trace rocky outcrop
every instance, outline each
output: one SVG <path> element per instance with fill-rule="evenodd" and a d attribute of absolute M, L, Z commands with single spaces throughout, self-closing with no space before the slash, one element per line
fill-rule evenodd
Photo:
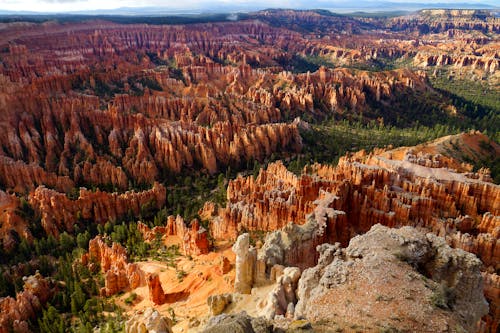
<path fill-rule="evenodd" d="M 47 172 L 41 167 L 37 165 L 27 164 L 22 161 L 17 160 L 17 161 L 5 156 L 0 156 L 0 183 L 4 184 L 5 188 L 11 189 L 17 192 L 26 193 L 40 185 L 46 185 L 48 186 L 64 192 L 70 191 L 74 186 L 74 182 L 66 176 L 58 176 L 52 173 Z"/>
<path fill-rule="evenodd" d="M 318 33 L 346 34 L 344 23 L 349 25 L 351 32 L 362 33 L 367 22 L 355 19 L 324 16 L 319 13 L 261 12 L 257 21 L 222 23 L 203 26 L 204 33 L 200 34 L 200 26 L 184 26 L 180 29 L 169 26 L 121 25 L 94 21 L 86 27 L 78 23 L 38 27 L 43 33 L 33 33 L 34 26 L 25 26 L 26 37 L 18 25 L 5 25 L 0 43 L 5 46 L 0 69 L 0 109 L 0 172 L 0 181 L 9 189 L 25 193 L 42 184 L 63 192 L 75 186 L 99 186 L 124 191 L 132 184 L 149 184 L 185 169 L 203 169 L 213 174 L 228 166 L 243 166 L 256 160 L 262 161 L 275 153 L 299 152 L 303 144 L 294 118 L 301 115 L 326 117 L 361 112 L 371 120 L 381 116 L 371 102 L 390 103 L 400 94 L 415 88 L 423 92 L 428 90 L 425 74 L 406 70 L 372 72 L 321 68 L 312 73 L 291 73 L 294 56 L 314 57 L 349 65 L 380 57 L 411 57 L 415 52 L 415 39 L 400 41 L 396 38 L 383 42 L 372 34 L 350 39 L 305 37 L 288 23 L 295 21 L 319 28 Z M 474 47 L 465 57 L 461 62 L 495 71 L 495 52 Z M 282 21 L 282 14 L 289 17 L 285 20 L 289 30 L 262 23 L 274 17 Z M 368 21 L 381 29 L 384 22 Z"/>
<path fill-rule="evenodd" d="M 167 228 L 164 226 L 156 226 L 152 228 L 150 228 L 145 224 L 141 222 L 140 221 L 137 225 L 138 230 L 140 231 L 145 242 L 152 242 L 158 239 L 158 238 L 162 238 L 166 233 Z"/>
<path fill-rule="evenodd" d="M 286 318 L 293 319 L 295 312 L 295 305 L 297 302 L 296 294 L 297 286 L 301 273 L 300 269 L 296 267 L 286 267 L 281 275 L 276 280 L 277 284 L 261 305 L 261 315 L 266 318 L 273 319 L 277 316 L 285 316 Z"/>
<path fill-rule="evenodd" d="M 166 237 L 171 236 L 178 236 L 181 240 L 182 253 L 187 256 L 195 255 L 208 254 L 210 247 L 210 243 L 208 239 L 208 231 L 202 227 L 197 219 L 193 219 L 188 226 L 185 223 L 183 218 L 179 215 L 175 217 L 171 215 L 167 219 L 165 226 L 156 226 L 151 229 L 146 225 L 142 223 L 138 223 L 138 230 L 142 233 L 144 240 L 150 242 L 159 239 L 165 240 Z"/>
<path fill-rule="evenodd" d="M 325 199 L 318 199 L 317 206 L 312 214 L 307 215 L 307 223 L 300 225 L 290 223 L 278 231 L 268 233 L 263 244 L 257 248 L 250 246 L 250 237 L 248 233 L 240 235 L 232 248 L 236 256 L 235 291 L 246 294 L 250 293 L 253 286 L 261 286 L 278 282 L 277 288 L 270 297 L 265 306 L 274 308 L 273 313 L 286 312 L 287 306 L 291 301 L 290 286 L 294 284 L 300 275 L 300 268 L 312 267 L 316 261 L 317 256 L 310 253 L 310 249 L 325 242 L 328 238 L 327 229 L 338 227 L 337 222 L 345 220 L 345 213 L 326 207 L 334 197 L 327 195 Z M 300 266 L 293 268 L 284 266 Z M 265 313 L 270 313 L 269 308 Z M 276 302 L 279 302 L 279 308 Z"/>
<path fill-rule="evenodd" d="M 500 321 L 497 319 L 500 318 L 500 277 L 498 274 L 483 272 L 484 286 L 484 291 L 485 297 L 489 304 L 490 310 L 488 314 L 482 318 L 482 322 L 478 326 L 478 332 L 497 332 L 500 326 Z"/>
<path fill-rule="evenodd" d="M 299 282 L 297 293 L 299 299 L 295 311 L 296 317 L 305 317 L 313 321 L 334 321 L 337 315 L 352 324 L 361 325 L 368 328 L 377 320 L 384 319 L 381 308 L 395 310 L 400 320 L 392 323 L 397 329 L 423 331 L 432 331 L 442 327 L 459 327 L 466 331 L 472 331 L 480 318 L 487 313 L 488 307 L 482 292 L 483 281 L 480 272 L 481 262 L 473 255 L 464 251 L 450 248 L 443 239 L 432 234 L 425 235 L 409 227 L 394 230 L 377 224 L 366 234 L 354 237 L 344 251 L 337 246 L 323 245 L 317 248 L 323 252 L 317 266 L 305 270 Z M 343 316 L 346 310 L 355 312 L 359 304 L 371 317 L 356 317 L 349 315 Z M 348 290 L 354 286 L 364 294 L 362 303 L 355 299 L 359 292 Z M 341 304 L 339 298 L 353 300 L 349 305 Z M 404 292 L 412 294 L 404 296 Z"/>
<path fill-rule="evenodd" d="M 252 107 L 252 112 L 232 118 L 219 110 L 233 109 L 245 110 L 252 102 L 241 103 L 233 102 L 232 98 L 223 104 L 212 95 L 209 103 L 204 99 L 192 104 L 179 99 L 174 106 L 166 94 L 160 96 L 146 95 L 139 100 L 120 96 L 115 97 L 114 104 L 105 111 L 99 110 L 98 99 L 89 101 L 87 97 L 66 96 L 54 99 L 33 93 L 36 97 L 25 96 L 20 91 L 19 96 L 14 94 L 6 104 L 12 109 L 29 114 L 24 119 L 9 118 L 10 112 L 5 115 L 7 119 L 1 123 L 2 133 L 0 141 L 5 144 L 0 152 L 1 183 L 19 192 L 29 191 L 38 185 L 44 185 L 65 191 L 77 185 L 91 185 L 126 190 L 130 182 L 150 184 L 161 177 L 160 170 L 165 169 L 172 173 L 179 173 L 184 167 L 203 169 L 214 175 L 222 166 L 239 165 L 251 160 L 261 160 L 275 152 L 300 150 L 302 141 L 294 123 L 280 123 L 279 113 L 268 106 Z M 130 114 L 130 110 L 144 110 L 144 114 Z M 166 113 L 169 108 L 177 109 L 176 113 Z"/>
<path fill-rule="evenodd" d="M 219 266 L 218 266 L 222 275 L 226 274 L 230 272 L 232 268 L 232 265 L 229 259 L 225 256 L 221 255 L 220 259 Z"/>
<path fill-rule="evenodd" d="M 296 296 L 299 301 L 296 305 L 294 315 L 298 318 L 305 316 L 307 300 L 310 299 L 312 290 L 317 287 L 321 277 L 325 272 L 325 268 L 332 263 L 335 257 L 341 257 L 341 248 L 339 243 L 333 244 L 324 243 L 316 247 L 319 257 L 317 265 L 303 271 L 303 273 L 300 278 L 296 292 Z M 343 279 L 345 282 L 345 277 Z"/>
<path fill-rule="evenodd" d="M 31 241 L 33 237 L 28 227 L 28 222 L 21 215 L 20 210 L 22 209 L 20 200 L 14 195 L 10 195 L 0 190 L 0 244 L 5 250 L 9 250 L 13 249 L 17 241 L 16 234 L 25 239 Z"/>
<path fill-rule="evenodd" d="M 500 193 L 497 185 L 467 178 L 462 175 L 445 170 L 415 165 L 411 162 L 390 160 L 383 157 L 371 156 L 364 165 L 355 159 L 342 159 L 336 168 L 316 165 L 301 176 L 297 177 L 288 172 L 281 163 L 271 164 L 267 171 L 263 169 L 257 178 L 238 178 L 228 184 L 228 205 L 219 212 L 219 217 L 213 218 L 211 227 L 213 235 L 218 238 L 233 237 L 240 230 L 275 230 L 281 228 L 289 221 L 299 224 L 305 223 L 307 214 L 320 207 L 317 198 L 329 196 L 327 208 L 346 212 L 348 231 L 341 227 L 346 224 L 340 223 L 338 228 L 329 230 L 337 233 L 335 239 L 345 244 L 353 233 L 365 231 L 378 221 L 390 226 L 413 223 L 436 228 L 436 232 L 440 232 L 438 221 L 468 215 L 481 217 L 483 211 L 498 215 L 500 207 L 495 203 Z M 446 216 L 439 216 L 441 208 L 447 210 Z M 390 189 L 395 186 L 402 188 L 405 192 Z M 412 203 L 404 197 L 413 196 Z"/>
<path fill-rule="evenodd" d="M 161 285 L 160 279 L 158 274 L 154 273 L 151 273 L 146 275 L 146 280 L 149 292 L 149 298 L 153 303 L 157 305 L 161 305 L 167 303 L 174 303 L 189 296 L 189 290 L 187 289 L 165 293 Z"/>
<path fill-rule="evenodd" d="M 456 30 L 490 32 L 494 32 L 498 33 L 500 30 L 500 22 L 490 11 L 472 10 L 467 10 L 427 9 L 420 12 L 418 16 L 410 18 L 408 17 L 398 17 L 391 20 L 391 26 L 393 30 L 413 31 L 417 31 L 422 34 L 431 33 L 437 33 Z"/>
<path fill-rule="evenodd" d="M 7 193 L 30 193 L 30 203 L 41 218 L 43 229 L 51 235 L 73 230 L 74 224 L 101 223 L 130 214 L 138 216 L 143 205 L 164 206 L 167 189 L 157 183 L 185 171 L 198 170 L 215 175 L 229 166 L 234 170 L 281 155 L 286 158 L 302 149 L 300 131 L 308 127 L 297 117 L 321 119 L 394 120 L 406 110 L 405 96 L 427 96 L 433 94 L 424 72 L 401 69 L 386 71 L 377 69 L 401 63 L 412 63 L 419 66 L 450 66 L 459 72 L 471 71 L 494 82 L 498 71 L 498 18 L 483 12 L 421 12 L 406 18 L 356 18 L 331 16 L 317 11 L 270 10 L 249 14 L 249 20 L 177 26 L 138 24 L 122 25 L 103 21 L 39 24 L 1 23 L 0 45 L 0 188 Z M 325 242 L 339 242 L 345 247 L 354 235 L 368 231 L 376 222 L 393 227 L 406 225 L 419 226 L 445 237 L 448 243 L 476 253 L 485 264 L 484 271 L 492 276 L 486 280 L 485 292 L 492 305 L 485 330 L 498 321 L 496 287 L 497 283 L 499 191 L 485 172 L 461 174 L 463 168 L 424 149 L 420 152 L 403 152 L 404 158 L 371 155 L 343 157 L 337 167 L 314 165 L 296 177 L 280 163 L 272 163 L 256 177 L 240 177 L 230 182 L 226 208 L 208 204 L 200 215 L 210 220 L 210 231 L 216 238 L 234 240 L 244 231 L 269 231 L 270 235 L 259 252 L 245 244 L 239 250 L 238 289 L 245 293 L 253 286 L 266 284 L 283 274 L 286 264 L 304 269 L 316 263 L 315 247 Z M 184 255 L 207 254 L 210 244 L 205 230 L 196 220 L 186 224 L 180 217 L 169 217 L 166 226 L 150 230 L 140 227 L 149 242 L 159 234 L 180 236 Z M 11 197 L 0 216 L 2 240 L 11 247 L 17 235 L 29 239 L 30 233 L 14 210 L 17 198 Z M 104 274 L 111 293 L 132 283 L 122 264 L 119 270 L 108 269 Z M 69 199 L 64 193 L 75 195 L 74 187 L 101 188 L 95 191 L 81 190 L 78 198 Z M 375 72 L 337 67 L 344 65 L 369 68 L 375 66 Z M 152 186 L 150 191 L 124 193 L 124 190 Z M 448 115 L 447 100 L 437 107 Z M 337 68 L 318 67 L 316 63 L 325 63 Z M 228 265 L 221 262 L 221 272 L 228 271 Z"/>
<path fill-rule="evenodd" d="M 249 316 L 244 312 L 230 315 L 223 314 L 213 317 L 209 320 L 202 332 L 205 333 L 231 333 L 235 332 L 242 333 L 265 333 L 273 331 L 273 324 L 262 318 L 253 318 Z"/>
<path fill-rule="evenodd" d="M 254 279 L 254 274 L 256 258 L 256 249 L 250 246 L 250 239 L 248 234 L 241 234 L 233 245 L 232 249 L 236 256 L 235 268 L 236 272 L 235 279 L 235 292 L 246 294 L 250 294 Z"/>
<path fill-rule="evenodd" d="M 328 230 L 347 230 L 347 221 L 345 212 L 336 210 L 329 207 L 336 197 L 329 193 L 323 193 L 324 198 L 315 200 L 316 206 L 311 214 L 306 215 L 306 223 L 299 225 L 293 223 L 289 223 L 280 230 L 267 234 L 265 241 L 262 247 L 258 252 L 258 260 L 264 261 L 266 272 L 269 273 L 275 265 L 296 266 L 301 268 L 312 267 L 317 260 L 317 256 L 311 254 L 309 249 L 314 248 L 318 245 L 323 243 L 329 239 Z"/>
<path fill-rule="evenodd" d="M 161 305 L 165 303 L 166 299 L 165 294 L 162 287 L 159 278 L 160 277 L 156 274 L 149 274 L 146 278 L 149 292 L 149 297 L 152 302 L 157 305 Z"/>
<path fill-rule="evenodd" d="M 183 250 L 186 255 L 193 255 L 208 254 L 210 246 L 208 238 L 208 231 L 202 227 L 197 219 L 195 219 L 190 223 L 190 227 L 185 230 L 181 233 L 183 241 Z"/>
<path fill-rule="evenodd" d="M 92 271 L 99 267 L 104 276 L 105 285 L 100 292 L 104 296 L 111 296 L 121 291 L 128 289 L 134 289 L 144 283 L 144 274 L 140 269 L 138 265 L 134 263 L 129 263 L 127 258 L 126 249 L 117 243 L 113 243 L 110 248 L 105 241 L 100 235 L 89 241 L 89 253 L 82 255 L 82 263 L 89 266 Z"/>
<path fill-rule="evenodd" d="M 472 69 L 476 69 L 484 71 L 484 72 L 493 74 L 500 69 L 500 60 L 493 57 L 487 57 L 471 55 L 449 55 L 445 53 L 439 54 L 439 50 L 433 51 L 435 52 L 423 51 L 417 53 L 413 61 L 414 65 L 422 67 L 435 66 L 454 66 L 460 68 L 469 67 Z"/>
<path fill-rule="evenodd" d="M 223 294 L 219 295 L 212 295 L 207 298 L 207 303 L 210 310 L 211 317 L 212 316 L 216 316 L 222 313 L 226 307 L 226 306 L 232 302 L 232 295 L 230 294 Z"/>
<path fill-rule="evenodd" d="M 23 278 L 24 284 L 23 290 L 17 294 L 15 299 L 11 297 L 0 298 L 0 333 L 7 333 L 12 331 L 17 332 L 31 332 L 29 326 L 29 322 L 37 317 L 37 315 L 53 294 L 53 290 L 51 284 L 37 272 L 35 275 Z"/>
<path fill-rule="evenodd" d="M 313 207 L 311 200 L 315 199 L 321 183 L 313 183 L 313 179 L 304 177 L 300 180 L 292 173 L 288 171 L 280 161 L 269 165 L 268 170 L 262 169 L 256 179 L 252 177 L 239 177 L 229 182 L 227 191 L 228 203 L 225 209 L 219 210 L 219 218 L 212 219 L 211 231 L 215 238 L 234 238 L 241 229 L 254 230 L 277 230 L 283 227 L 291 221 L 298 223 L 305 218 L 306 214 L 312 211 Z M 300 192 L 304 195 L 305 199 L 298 197 L 292 191 L 295 186 L 300 186 Z M 265 212 L 265 217 L 260 215 Z"/>
<path fill-rule="evenodd" d="M 161 315 L 156 309 L 150 308 L 145 309 L 136 311 L 125 323 L 125 333 L 171 333 L 172 321 L 168 318 Z"/>

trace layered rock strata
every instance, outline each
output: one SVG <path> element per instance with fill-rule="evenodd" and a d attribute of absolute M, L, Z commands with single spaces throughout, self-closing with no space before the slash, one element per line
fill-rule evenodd
<path fill-rule="evenodd" d="M 268 280 L 273 264 L 310 268 L 315 258 L 310 251 L 323 242 L 339 242 L 345 247 L 354 235 L 368 231 L 373 225 L 380 223 L 389 227 L 398 227 L 407 225 L 424 228 L 446 239 L 448 244 L 477 254 L 484 264 L 482 270 L 488 274 L 485 283 L 485 294 L 490 305 L 490 314 L 484 318 L 487 333 L 496 330 L 498 319 L 496 287 L 498 259 L 499 238 L 500 190 L 499 186 L 483 180 L 489 178 L 468 172 L 460 173 L 442 166 L 461 165 L 428 152 L 420 158 L 414 148 L 370 154 L 361 153 L 342 158 L 337 166 L 314 165 L 305 169 L 301 176 L 296 176 L 287 170 L 280 162 L 272 164 L 265 170 L 261 170 L 257 178 L 241 176 L 228 184 L 228 204 L 207 215 L 211 220 L 211 233 L 217 238 L 234 238 L 242 230 L 271 232 L 260 250 L 263 254 L 267 248 L 272 249 L 268 255 L 255 258 L 253 272 L 245 278 L 253 286 L 264 271 Z M 301 235 L 308 230 L 307 237 L 301 236 L 293 242 L 294 246 L 286 245 L 288 239 L 294 239 L 286 234 Z M 472 133 L 464 142 L 481 135 Z M 262 262 L 265 257 L 269 264 Z"/>
<path fill-rule="evenodd" d="M 63 231 L 73 231 L 75 224 L 90 221 L 103 224 L 108 221 L 117 220 L 128 215 L 138 216 L 141 212 L 142 208 L 148 205 L 159 208 L 165 204 L 166 198 L 166 187 L 156 182 L 151 189 L 142 192 L 128 191 L 124 193 L 109 193 L 98 190 L 94 192 L 84 188 L 80 188 L 79 196 L 76 200 L 72 200 L 62 193 L 43 187 L 39 187 L 29 195 L 29 201 L 35 211 L 41 215 L 41 223 L 43 228 L 47 234 L 56 235 Z"/>
<path fill-rule="evenodd" d="M 100 292 L 104 296 L 111 296 L 121 291 L 129 289 L 134 289 L 145 283 L 145 278 L 144 274 L 137 264 L 128 262 L 126 249 L 116 242 L 109 247 L 100 235 L 89 241 L 89 252 L 82 256 L 82 263 L 89 266 L 90 270 L 100 269 L 104 276 L 105 285 Z"/>

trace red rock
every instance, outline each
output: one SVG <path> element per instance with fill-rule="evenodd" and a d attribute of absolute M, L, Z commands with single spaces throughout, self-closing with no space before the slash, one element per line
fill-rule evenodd
<path fill-rule="evenodd" d="M 148 274 L 146 279 L 149 291 L 149 295 L 150 299 L 153 303 L 157 305 L 161 305 L 165 303 L 166 301 L 165 293 L 164 292 L 160 282 L 159 277 L 157 274 Z"/>
<path fill-rule="evenodd" d="M 102 223 L 132 213 L 137 215 L 143 205 L 154 199 L 158 208 L 165 204 L 166 189 L 157 184 L 149 191 L 119 194 L 81 190 L 79 199 L 69 200 L 63 193 L 83 184 L 127 190 L 130 184 L 152 184 L 169 173 L 179 173 L 186 169 L 203 169 L 212 175 L 226 167 L 261 161 L 275 153 L 287 154 L 300 151 L 302 144 L 297 123 L 289 120 L 304 114 L 330 117 L 370 111 L 370 100 L 391 104 L 397 95 L 410 90 L 423 95 L 430 90 L 425 73 L 406 70 L 375 72 L 321 68 L 315 73 L 294 74 L 283 70 L 277 59 L 290 60 L 294 55 L 322 56 L 340 65 L 383 57 L 408 59 L 421 66 L 452 66 L 485 74 L 498 72 L 498 44 L 485 36 L 500 31 L 498 20 L 480 18 L 475 11 L 431 11 L 421 15 L 391 18 L 383 21 L 324 16 L 317 12 L 265 11 L 253 15 L 254 20 L 207 24 L 182 26 L 121 25 L 107 22 L 32 24 L 4 24 L 0 38 L 3 48 L 0 72 L 0 182 L 7 192 L 31 193 L 30 202 L 41 216 L 43 229 L 53 236 L 64 230 L 71 231 L 79 218 Z M 307 214 L 334 209 L 347 213 L 327 216 L 323 224 L 327 231 L 289 251 L 287 260 L 306 266 L 314 259 L 309 248 L 320 241 L 340 241 L 345 245 L 354 234 L 367 231 L 375 222 L 394 227 L 407 224 L 424 227 L 448 238 L 449 243 L 477 253 L 488 267 L 498 263 L 499 188 L 485 182 L 487 174 L 474 175 L 476 181 L 464 181 L 453 176 L 435 180 L 407 170 L 405 166 L 379 157 L 360 155 L 343 159 L 337 168 L 316 165 L 298 178 L 279 164 L 272 164 L 255 179 L 239 178 L 229 183 L 227 207 L 206 206 L 201 217 L 211 220 L 211 231 L 217 238 L 234 239 L 242 230 L 277 230 L 292 222 L 304 225 Z M 179 235 L 185 255 L 208 252 L 207 235 L 195 220 L 188 227 L 181 218 L 170 217 L 165 228 L 148 230 L 140 226 L 145 239 L 151 240 L 156 234 Z M 109 291 L 138 283 L 137 270 L 128 264 L 115 268 L 109 259 L 99 258 L 105 267 Z M 29 231 L 15 213 L 9 210 L 0 216 L 3 235 L 15 230 L 23 237 L 29 238 Z M 452 166 L 445 159 L 414 154 L 415 161 L 404 161 L 429 169 Z M 135 77 L 156 79 L 164 91 L 145 88 L 142 96 L 134 96 L 133 90 L 143 85 L 126 79 Z M 99 83 L 124 84 L 120 93 L 106 98 L 95 96 Z M 146 53 L 146 49 L 164 61 L 176 60 L 177 69 L 158 67 Z M 365 34 L 366 24 L 372 24 L 392 34 L 391 39 L 381 39 L 382 33 Z M 319 207 L 326 193 L 337 196 L 327 207 Z M 285 28 L 305 24 L 311 29 L 306 34 Z M 2 235 L 5 244 L 12 244 L 12 237 Z M 277 28 L 269 22 L 288 22 Z M 422 27 L 428 27 L 432 35 L 425 34 Z M 494 314 L 490 321 L 499 320 Z"/>
<path fill-rule="evenodd" d="M 53 294 L 53 291 L 48 281 L 42 277 L 38 272 L 34 275 L 23 279 L 24 279 L 24 290 L 17 294 L 15 299 L 11 297 L 0 298 L 0 333 L 6 333 L 10 332 L 10 329 L 20 329 L 20 332 L 29 332 L 29 330 L 25 330 L 28 326 L 28 321 L 35 319 L 38 312 L 42 310 L 42 308 Z"/>
<path fill-rule="evenodd" d="M 20 236 L 30 241 L 34 238 L 28 228 L 28 223 L 19 215 L 20 201 L 15 195 L 10 195 L 0 190 L 0 240 L 3 244 L 4 249 L 9 250 L 15 247 L 16 240 L 12 232 L 13 230 Z"/>
<path fill-rule="evenodd" d="M 156 182 L 151 189 L 146 191 L 138 192 L 129 191 L 122 194 L 102 192 L 98 190 L 94 192 L 81 188 L 79 198 L 75 200 L 71 200 L 64 194 L 42 187 L 37 188 L 30 196 L 29 200 L 34 209 L 43 217 L 41 223 L 47 234 L 57 235 L 62 231 L 72 231 L 76 222 L 80 219 L 89 219 L 97 223 L 104 223 L 110 220 L 116 220 L 130 213 L 136 216 L 139 215 L 143 206 L 153 203 L 155 207 L 159 208 L 164 205 L 166 198 L 166 190 L 164 186 Z"/>
<path fill-rule="evenodd" d="M 134 263 L 128 263 L 126 249 L 117 243 L 113 243 L 111 247 L 107 246 L 101 236 L 98 236 L 89 242 L 89 252 L 82 257 L 82 263 L 90 265 L 95 263 L 99 264 L 102 272 L 105 278 L 105 286 L 101 293 L 106 296 L 111 296 L 125 289 L 134 289 L 140 286 L 144 280 L 144 274 L 140 269 L 138 265 Z"/>
<path fill-rule="evenodd" d="M 498 270 L 499 254 L 499 241 L 500 187 L 467 173 L 459 174 L 422 160 L 422 165 L 407 153 L 402 160 L 390 159 L 400 155 L 397 151 L 372 154 L 360 153 L 340 159 L 338 166 L 334 167 L 317 164 L 305 169 L 300 177 L 287 171 L 281 162 L 270 164 L 266 170 L 261 170 L 257 178 L 249 177 L 239 177 L 229 182 L 227 191 L 228 199 L 226 207 L 218 208 L 218 216 L 210 217 L 211 234 L 218 239 L 235 239 L 240 231 L 251 230 L 273 231 L 284 228 L 290 222 L 301 225 L 307 221 L 306 217 L 310 213 L 317 221 L 324 220 L 325 232 L 312 240 L 299 242 L 285 254 L 287 264 L 303 268 L 312 266 L 317 258 L 310 255 L 317 244 L 339 242 L 345 246 L 354 235 L 365 232 L 378 223 L 391 227 L 398 227 L 406 225 L 424 228 L 446 238 L 450 245 L 476 254 L 491 271 Z M 496 304 L 498 298 L 492 286 L 499 275 L 492 274 L 485 286 L 491 304 L 489 317 L 485 318 L 487 330 L 491 329 L 491 323 L 499 321 Z M 328 217 L 328 209 L 346 212 Z M 440 161 L 431 156 L 431 160 Z"/>
<path fill-rule="evenodd" d="M 208 238 L 208 233 L 206 229 L 200 226 L 198 219 L 191 220 L 190 227 L 187 227 L 182 217 L 178 215 L 177 217 L 171 216 L 167 217 L 167 223 L 165 227 L 156 227 L 151 230 L 145 225 L 139 227 L 145 238 L 151 240 L 158 235 L 162 235 L 162 237 L 176 235 L 182 240 L 182 252 L 186 255 L 194 255 L 207 254 L 210 248 L 210 244 Z"/>
<path fill-rule="evenodd" d="M 158 237 L 161 238 L 167 234 L 167 227 L 165 226 L 156 226 L 151 229 L 148 226 L 141 222 L 139 222 L 137 226 L 142 235 L 144 240 L 148 242 L 150 242 L 155 241 Z"/>
<path fill-rule="evenodd" d="M 227 257 L 223 256 L 221 256 L 220 261 L 220 270 L 222 274 L 226 274 L 230 271 L 232 267 L 231 263 Z"/>
<path fill-rule="evenodd" d="M 201 227 L 197 219 L 196 219 L 192 221 L 191 220 L 191 224 L 190 228 L 184 236 L 184 250 L 186 254 L 191 254 L 195 255 L 206 254 L 209 252 L 209 247 L 210 247 L 207 235 L 207 230 Z"/>

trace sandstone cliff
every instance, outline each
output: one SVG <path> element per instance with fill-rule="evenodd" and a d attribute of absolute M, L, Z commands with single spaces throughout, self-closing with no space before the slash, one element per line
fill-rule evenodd
<path fill-rule="evenodd" d="M 28 240 L 31 241 L 33 237 L 28 228 L 28 221 L 25 221 L 21 215 L 20 211 L 20 200 L 14 195 L 10 195 L 0 190 L 0 246 L 8 250 L 13 249 L 17 241 L 15 234 Z"/>
<path fill-rule="evenodd" d="M 295 117 L 375 120 L 387 111 L 386 122 L 400 115 L 389 107 L 402 102 L 401 97 L 433 94 L 425 72 L 406 69 L 382 70 L 395 66 L 446 67 L 458 72 L 471 72 L 485 80 L 498 81 L 499 18 L 477 11 L 424 11 L 411 16 L 384 19 L 338 17 L 315 11 L 281 11 L 268 10 L 249 15 L 250 20 L 177 26 L 137 24 L 124 25 L 101 21 L 39 24 L 0 23 L 0 235 L 6 248 L 12 247 L 17 234 L 31 240 L 27 224 L 17 210 L 20 206 L 19 195 L 29 194 L 29 200 L 48 235 L 73 230 L 75 224 L 98 223 L 140 213 L 142 206 L 153 203 L 158 209 L 165 204 L 166 189 L 156 181 L 168 180 L 171 175 L 194 170 L 215 174 L 229 167 L 244 167 L 280 154 L 285 158 L 301 150 L 300 121 Z M 218 239 L 235 239 L 243 231 L 270 231 L 262 247 L 243 241 L 234 248 L 244 260 L 237 265 L 239 289 L 247 293 L 251 287 L 277 281 L 288 265 L 304 269 L 317 263 L 316 246 L 325 242 L 339 242 L 345 247 L 353 236 L 367 231 L 376 223 L 394 227 L 409 225 L 421 227 L 445 237 L 449 244 L 478 254 L 484 264 L 485 294 L 491 306 L 481 326 L 483 332 L 495 332 L 498 321 L 499 191 L 484 170 L 476 173 L 457 156 L 443 156 L 447 149 L 429 151 L 423 147 L 372 154 L 360 154 L 343 158 L 337 167 L 315 164 L 296 177 L 280 163 L 273 163 L 255 179 L 240 177 L 230 182 L 226 208 L 207 204 L 201 215 L 210 220 L 210 232 Z M 106 275 L 105 295 L 136 285 L 140 272 L 127 262 L 123 248 L 94 240 L 91 251 Z M 150 230 L 140 226 L 146 240 L 154 239 L 156 234 L 179 236 L 184 255 L 203 255 L 209 251 L 208 232 L 195 220 L 188 223 L 179 217 L 169 217 L 166 226 Z M 269 301 L 276 313 L 290 316 L 288 289 L 294 284 L 293 273 L 282 279 Z M 165 297 L 160 285 L 151 280 L 152 299 Z M 476 157 L 477 148 L 466 152 L 471 140 L 459 141 L 468 159 Z M 81 187 L 102 189 L 94 191 L 81 189 L 75 199 L 64 195 Z M 150 185 L 149 191 L 123 191 Z M 227 272 L 230 266 L 222 259 L 220 271 Z M 448 107 L 439 105 L 443 116 Z M 440 148 L 454 146 L 451 141 Z"/>
<path fill-rule="evenodd" d="M 170 173 L 179 173 L 184 168 L 201 168 L 213 174 L 228 166 L 239 166 L 255 160 L 261 161 L 275 153 L 298 152 L 302 146 L 299 132 L 292 119 L 305 114 L 312 117 L 351 116 L 362 111 L 365 117 L 374 119 L 380 116 L 372 103 L 388 103 L 410 90 L 428 91 L 425 74 L 406 70 L 372 72 L 321 68 L 313 73 L 294 73 L 286 71 L 294 55 L 317 57 L 348 65 L 379 58 L 413 58 L 416 65 L 455 64 L 484 70 L 492 74 L 498 70 L 497 47 L 486 39 L 482 42 L 461 37 L 464 53 L 447 57 L 447 46 L 416 39 L 383 41 L 364 32 L 367 27 L 387 28 L 374 21 L 322 16 L 318 13 L 262 12 L 256 15 L 263 20 L 207 25 L 201 34 L 199 25 L 183 26 L 182 30 L 168 26 L 121 25 L 104 22 L 93 22 L 87 26 L 77 23 L 65 25 L 28 26 L 22 39 L 22 29 L 15 25 L 5 25 L 1 45 L 5 45 L 0 68 L 0 171 L 0 185 L 19 192 L 28 192 L 41 184 L 65 192 L 75 186 L 98 186 L 124 190 L 131 184 L 152 183 Z M 306 37 L 294 30 L 273 26 L 274 19 L 283 20 L 282 14 L 288 17 L 286 26 L 296 20 L 302 24 L 319 24 L 322 31 L 329 25 L 329 32 L 341 33 L 343 24 L 350 25 L 357 36 L 351 39 Z M 232 36 L 234 43 L 226 43 L 227 36 Z"/>
<path fill-rule="evenodd" d="M 264 247 L 256 249 L 248 245 L 249 234 L 240 235 L 234 249 L 237 254 L 235 291 L 245 283 L 247 287 L 253 287 L 251 295 L 245 296 L 240 294 L 211 296 L 208 301 L 214 316 L 208 321 L 206 332 L 224 331 L 246 325 L 238 311 L 246 310 L 253 316 L 261 316 L 253 319 L 267 327 L 265 332 L 271 332 L 273 328 L 289 332 L 299 328 L 307 331 L 340 330 L 354 329 L 369 332 L 378 332 L 382 330 L 438 331 L 449 330 L 476 332 L 478 320 L 488 312 L 488 305 L 482 291 L 484 282 L 490 284 L 488 277 L 480 272 L 482 263 L 476 256 L 460 249 L 452 249 L 443 238 L 430 233 L 426 234 L 412 227 L 393 229 L 377 224 L 365 234 L 356 236 L 351 239 L 347 248 L 342 248 L 339 242 L 333 245 L 326 243 L 317 246 L 319 257 L 317 264 L 302 271 L 297 267 L 286 267 L 276 264 L 266 277 L 269 285 L 258 285 L 259 260 L 247 253 L 257 252 L 264 261 L 275 259 L 279 250 Z M 479 330 L 487 329 L 491 322 L 481 322 Z M 252 324 L 247 327 L 249 332 L 255 331 L 256 327 Z"/>
<path fill-rule="evenodd" d="M 188 227 L 183 219 L 179 214 L 175 217 L 171 215 L 167 218 L 165 226 L 156 226 L 151 229 L 146 225 L 142 223 L 138 223 L 138 230 L 142 233 L 144 240 L 150 242 L 159 239 L 166 241 L 169 236 L 178 236 L 181 241 L 181 250 L 185 256 L 207 254 L 210 248 L 210 244 L 208 238 L 208 231 L 202 227 L 197 219 L 192 220 Z"/>

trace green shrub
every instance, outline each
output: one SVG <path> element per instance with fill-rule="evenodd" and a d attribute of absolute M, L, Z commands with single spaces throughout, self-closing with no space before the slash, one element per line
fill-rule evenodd
<path fill-rule="evenodd" d="M 131 305 L 137 298 L 137 294 L 134 292 L 132 292 L 124 301 L 127 305 Z"/>

